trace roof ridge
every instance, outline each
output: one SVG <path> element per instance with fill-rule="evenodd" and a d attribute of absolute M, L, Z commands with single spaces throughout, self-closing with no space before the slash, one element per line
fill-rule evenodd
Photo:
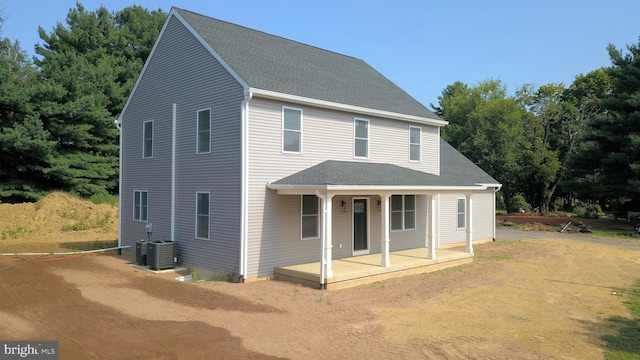
<path fill-rule="evenodd" d="M 238 24 L 228 21 L 198 13 L 189 10 L 176 7 L 172 7 L 175 9 L 181 11 L 187 12 L 194 15 L 204 17 L 212 20 L 221 22 L 230 25 L 248 30 L 266 35 L 272 37 L 278 38 L 286 41 L 296 43 L 305 46 L 310 47 L 326 52 L 346 57 L 366 63 L 368 65 L 366 61 L 360 58 L 335 51 L 326 49 L 318 46 L 302 42 L 302 41 L 295 40 L 261 30 Z"/>

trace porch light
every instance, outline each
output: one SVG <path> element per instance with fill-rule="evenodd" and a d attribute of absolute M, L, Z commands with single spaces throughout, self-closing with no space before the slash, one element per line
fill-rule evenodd
<path fill-rule="evenodd" d="M 348 212 L 347 211 L 347 205 L 346 201 L 342 201 L 341 204 L 343 214 L 344 213 Z"/>
<path fill-rule="evenodd" d="M 381 208 L 381 200 L 378 200 L 377 202 L 377 206 L 380 211 Z"/>

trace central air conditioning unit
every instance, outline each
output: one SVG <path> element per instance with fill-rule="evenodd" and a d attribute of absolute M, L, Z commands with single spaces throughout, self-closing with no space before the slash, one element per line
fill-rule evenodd
<path fill-rule="evenodd" d="M 169 240 L 165 241 L 155 241 L 148 243 L 147 256 L 147 263 L 149 267 L 153 270 L 160 270 L 173 268 L 174 264 L 174 242 Z"/>

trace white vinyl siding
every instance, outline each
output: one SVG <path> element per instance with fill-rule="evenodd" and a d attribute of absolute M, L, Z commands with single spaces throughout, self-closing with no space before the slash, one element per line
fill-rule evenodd
<path fill-rule="evenodd" d="M 153 120 L 143 122 L 143 158 L 151 158 L 153 155 Z"/>
<path fill-rule="evenodd" d="M 391 230 L 395 231 L 406 230 L 415 230 L 415 214 L 416 212 L 415 195 L 391 195 Z"/>
<path fill-rule="evenodd" d="M 133 220 L 136 221 L 146 222 L 148 219 L 148 191 L 134 190 L 133 215 Z"/>
<path fill-rule="evenodd" d="M 354 157 L 359 158 L 369 158 L 369 120 L 354 118 Z"/>
<path fill-rule="evenodd" d="M 197 145 L 196 152 L 200 154 L 201 153 L 209 153 L 211 148 L 211 109 L 206 109 L 197 111 Z"/>
<path fill-rule="evenodd" d="M 421 137 L 422 132 L 420 127 L 410 126 L 409 129 L 409 155 L 410 153 L 409 160 L 412 161 L 421 161 Z"/>
<path fill-rule="evenodd" d="M 457 198 L 457 228 L 458 230 L 465 229 L 466 227 L 466 198 Z"/>
<path fill-rule="evenodd" d="M 286 107 L 282 107 L 282 151 L 286 153 L 302 153 L 302 110 Z"/>
<path fill-rule="evenodd" d="M 302 195 L 301 220 L 301 239 L 313 239 L 318 238 L 319 230 L 319 221 L 318 200 L 317 196 L 313 195 Z"/>
<path fill-rule="evenodd" d="M 210 231 L 209 227 L 210 221 L 210 192 L 198 192 L 196 195 L 196 238 L 198 239 L 209 240 Z"/>

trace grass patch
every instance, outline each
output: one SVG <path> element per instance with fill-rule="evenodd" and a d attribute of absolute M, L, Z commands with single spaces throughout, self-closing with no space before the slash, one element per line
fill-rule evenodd
<path fill-rule="evenodd" d="M 633 359 L 640 359 L 640 283 L 636 283 L 628 293 L 627 291 L 628 299 L 624 302 L 632 312 L 634 319 L 628 319 L 617 316 L 610 318 L 609 321 L 614 327 L 618 328 L 618 334 L 612 335 L 605 335 L 601 338 L 607 342 L 607 349 L 604 354 L 606 360 Z"/>
<path fill-rule="evenodd" d="M 97 205 L 103 204 L 107 204 L 116 207 L 120 206 L 119 205 L 119 197 L 115 195 L 100 193 L 101 194 L 96 194 L 91 197 L 90 200 L 93 203 Z"/>
<path fill-rule="evenodd" d="M 74 222 L 70 224 L 63 225 L 61 230 L 66 232 L 69 231 L 77 231 L 93 229 L 103 229 L 108 230 L 111 217 L 111 213 L 105 213 L 101 218 L 97 219 L 91 219 L 90 214 L 86 214 L 82 215 L 78 211 L 74 210 L 65 210 L 59 212 L 60 217 L 64 219 L 74 220 Z"/>
<path fill-rule="evenodd" d="M 21 226 L 17 226 L 17 227 L 9 229 L 3 231 L 0 237 L 1 240 L 14 239 L 20 238 L 25 236 L 32 232 L 32 231 L 29 230 Z"/>
<path fill-rule="evenodd" d="M 509 260 L 513 257 L 509 254 L 500 253 L 488 252 L 476 252 L 474 256 L 474 258 L 478 261 L 496 261 Z"/>

